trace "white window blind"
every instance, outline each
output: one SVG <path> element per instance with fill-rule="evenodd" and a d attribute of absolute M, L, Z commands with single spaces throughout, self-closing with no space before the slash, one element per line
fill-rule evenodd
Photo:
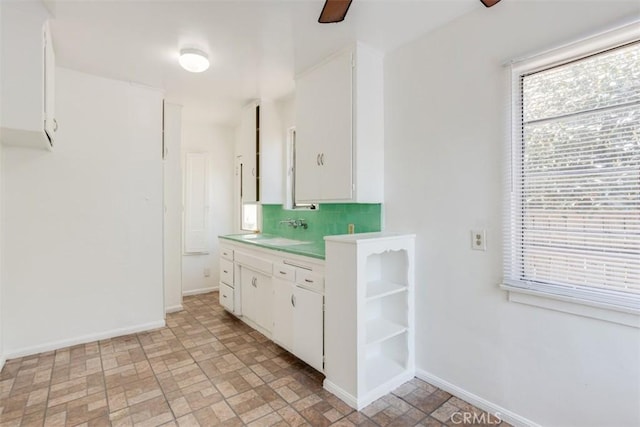
<path fill-rule="evenodd" d="M 640 42 L 636 41 L 585 57 L 547 68 L 532 70 L 515 69 L 513 74 L 515 84 L 514 133 L 511 156 L 510 197 L 505 246 L 505 284 L 512 286 L 589 300 L 636 310 L 640 309 Z"/>

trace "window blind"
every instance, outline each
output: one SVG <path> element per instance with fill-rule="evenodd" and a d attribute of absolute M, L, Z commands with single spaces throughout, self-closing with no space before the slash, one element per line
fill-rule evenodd
<path fill-rule="evenodd" d="M 640 42 L 635 42 L 546 69 L 513 74 L 518 95 L 514 119 L 514 138 L 511 156 L 511 190 L 506 232 L 505 281 L 508 285 L 590 299 L 640 310 Z"/>

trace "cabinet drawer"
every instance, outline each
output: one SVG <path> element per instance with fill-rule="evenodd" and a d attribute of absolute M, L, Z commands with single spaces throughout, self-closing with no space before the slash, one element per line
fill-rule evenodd
<path fill-rule="evenodd" d="M 220 260 L 220 281 L 229 285 L 232 286 L 234 285 L 234 266 L 232 261 L 222 258 Z"/>
<path fill-rule="evenodd" d="M 295 281 L 295 277 L 296 269 L 293 267 L 282 264 L 275 264 L 273 268 L 273 273 L 274 277 L 293 282 Z"/>
<path fill-rule="evenodd" d="M 233 288 L 223 283 L 220 283 L 219 288 L 219 301 L 222 306 L 229 311 L 234 312 L 234 292 Z"/>
<path fill-rule="evenodd" d="M 273 270 L 273 266 L 272 262 L 249 254 L 242 252 L 238 251 L 234 253 L 234 257 L 236 262 L 255 271 L 263 273 L 271 277 Z"/>
<path fill-rule="evenodd" d="M 296 284 L 309 289 L 314 290 L 321 293 L 324 293 L 324 276 L 319 274 L 304 270 L 300 269 L 296 269 Z"/>
<path fill-rule="evenodd" d="M 225 246 L 221 246 L 220 249 L 220 256 L 230 261 L 234 261 L 234 250 L 229 247 Z"/>

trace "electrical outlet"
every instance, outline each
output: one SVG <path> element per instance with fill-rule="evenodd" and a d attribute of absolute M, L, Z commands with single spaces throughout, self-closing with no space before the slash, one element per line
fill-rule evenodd
<path fill-rule="evenodd" d="M 486 230 L 471 230 L 471 248 L 474 250 L 486 251 Z"/>
<path fill-rule="evenodd" d="M 353 224 L 348 224 L 348 234 L 354 234 L 355 232 L 355 225 Z"/>
<path fill-rule="evenodd" d="M 204 271 L 204 277 L 210 277 L 210 270 L 209 268 L 205 268 Z"/>

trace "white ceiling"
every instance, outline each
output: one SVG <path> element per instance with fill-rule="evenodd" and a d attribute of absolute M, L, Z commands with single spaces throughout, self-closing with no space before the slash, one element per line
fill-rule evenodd
<path fill-rule="evenodd" d="M 44 0 L 53 15 L 52 27 L 57 63 L 63 66 L 103 76 L 135 82 L 165 89 L 167 100 L 179 103 L 206 120 L 223 124 L 235 123 L 240 108 L 250 100 L 260 98 L 275 99 L 290 93 L 294 87 L 294 75 L 355 40 L 361 40 L 385 53 L 471 10 L 483 7 L 478 0 L 354 0 L 345 21 L 338 24 L 317 24 L 324 0 L 248 0 L 154 1 Z M 177 62 L 178 52 L 182 47 L 199 47 L 208 53 L 212 62 L 211 68 L 204 73 L 192 74 L 181 69 Z"/>

